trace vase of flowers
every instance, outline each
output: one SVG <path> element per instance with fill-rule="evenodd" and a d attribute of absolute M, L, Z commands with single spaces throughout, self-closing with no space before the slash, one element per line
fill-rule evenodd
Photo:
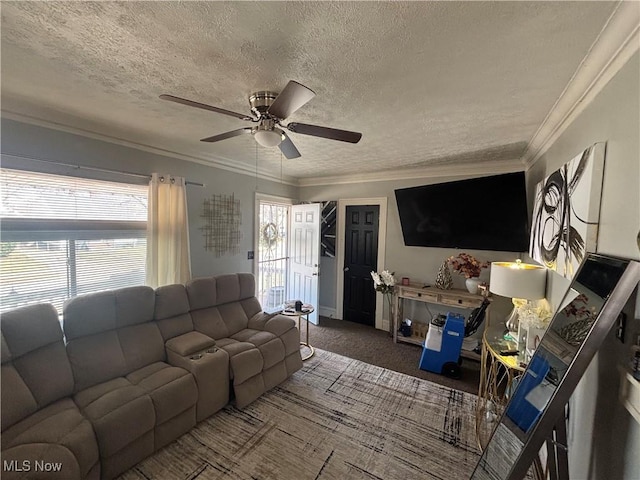
<path fill-rule="evenodd" d="M 519 343 L 523 340 L 528 354 L 531 356 L 539 344 L 552 318 L 552 314 L 549 303 L 544 299 L 537 301 L 528 301 L 518 308 L 519 323 L 518 328 L 519 331 L 518 336 Z"/>
<path fill-rule="evenodd" d="M 489 266 L 489 262 L 481 262 L 471 255 L 466 253 L 461 253 L 458 255 L 449 257 L 448 261 L 451 265 L 454 272 L 464 276 L 467 289 L 470 293 L 476 294 L 480 283 L 479 277 L 483 269 Z"/>
<path fill-rule="evenodd" d="M 392 298 L 396 281 L 394 277 L 394 273 L 385 270 L 379 273 L 371 271 L 371 276 L 374 283 L 374 287 L 376 291 L 382 293 L 384 297 L 387 301 L 389 306 L 390 326 L 390 334 L 393 334 L 393 305 Z"/>

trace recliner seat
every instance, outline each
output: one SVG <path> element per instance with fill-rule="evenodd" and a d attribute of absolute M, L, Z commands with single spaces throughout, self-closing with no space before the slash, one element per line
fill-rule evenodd
<path fill-rule="evenodd" d="M 197 387 L 192 375 L 186 370 L 167 364 L 163 340 L 157 325 L 153 320 L 155 294 L 151 287 L 131 287 L 71 298 L 64 306 L 63 314 L 68 353 L 75 380 L 75 401 L 94 426 L 97 436 L 104 478 L 113 478 L 193 427 L 196 422 Z"/>
<path fill-rule="evenodd" d="M 3 313 L 0 325 L 2 333 L 1 401 L 2 413 L 2 458 L 3 468 L 2 479 L 13 479 L 35 474 L 37 467 L 35 462 L 52 465 L 56 470 L 46 474 L 47 478 L 74 479 L 100 479 L 100 466 L 97 440 L 92 425 L 82 414 L 71 398 L 74 387 L 74 379 L 63 341 L 63 335 L 55 308 L 49 304 L 37 304 Z"/>
<path fill-rule="evenodd" d="M 303 366 L 299 348 L 299 333 L 293 319 L 280 315 L 272 315 L 264 313 L 255 295 L 255 277 L 247 272 L 194 279 L 186 284 L 191 316 L 195 330 L 200 332 L 216 340 L 216 345 L 226 351 L 229 356 L 230 376 L 232 380 L 236 405 L 241 409 L 256 399 L 265 392 L 283 381 Z"/>

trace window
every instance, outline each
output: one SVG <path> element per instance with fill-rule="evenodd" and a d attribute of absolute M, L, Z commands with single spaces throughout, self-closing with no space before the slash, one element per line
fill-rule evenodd
<path fill-rule="evenodd" d="M 258 228 L 257 289 L 257 296 L 266 312 L 279 309 L 285 301 L 288 256 L 287 255 L 287 238 L 289 205 L 277 203 L 271 201 L 259 200 Z"/>
<path fill-rule="evenodd" d="M 147 198 L 147 186 L 95 180 L 15 170 L 0 169 L 0 311 L 36 302 L 52 302 L 60 312 L 65 300 L 76 295 L 108 289 L 145 284 Z"/>

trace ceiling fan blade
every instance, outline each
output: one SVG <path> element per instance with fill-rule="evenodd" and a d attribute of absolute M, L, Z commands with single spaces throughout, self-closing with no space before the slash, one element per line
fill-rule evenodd
<path fill-rule="evenodd" d="M 272 115 L 280 119 L 284 119 L 289 117 L 293 113 L 309 101 L 315 96 L 315 92 L 301 84 L 292 80 L 290 80 L 283 90 L 274 101 L 272 105 L 268 108 L 267 112 Z"/>
<path fill-rule="evenodd" d="M 221 134 L 201 139 L 201 141 L 210 143 L 219 141 L 237 136 L 247 133 L 252 133 L 252 128 L 248 127 L 243 128 L 231 131 Z"/>
<path fill-rule="evenodd" d="M 158 97 L 161 99 L 185 105 L 203 109 L 231 116 L 244 120 L 250 121 L 254 120 L 251 116 L 244 114 L 237 113 L 235 112 L 220 108 L 197 102 L 167 94 L 163 94 Z"/>
<path fill-rule="evenodd" d="M 287 134 L 283 132 L 284 139 L 279 145 L 280 150 L 287 159 L 292 159 L 301 157 L 301 155 Z"/>
<path fill-rule="evenodd" d="M 297 133 L 309 135 L 340 141 L 352 143 L 358 143 L 362 136 L 361 133 L 324 127 L 300 123 L 290 123 L 285 127 L 291 131 Z"/>

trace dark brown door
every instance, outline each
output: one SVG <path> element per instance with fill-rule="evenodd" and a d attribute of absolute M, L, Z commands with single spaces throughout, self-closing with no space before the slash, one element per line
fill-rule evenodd
<path fill-rule="evenodd" d="M 368 325 L 375 326 L 375 312 L 376 294 L 370 272 L 377 271 L 379 212 L 379 206 L 347 206 L 346 213 L 344 284 L 343 319 Z"/>

